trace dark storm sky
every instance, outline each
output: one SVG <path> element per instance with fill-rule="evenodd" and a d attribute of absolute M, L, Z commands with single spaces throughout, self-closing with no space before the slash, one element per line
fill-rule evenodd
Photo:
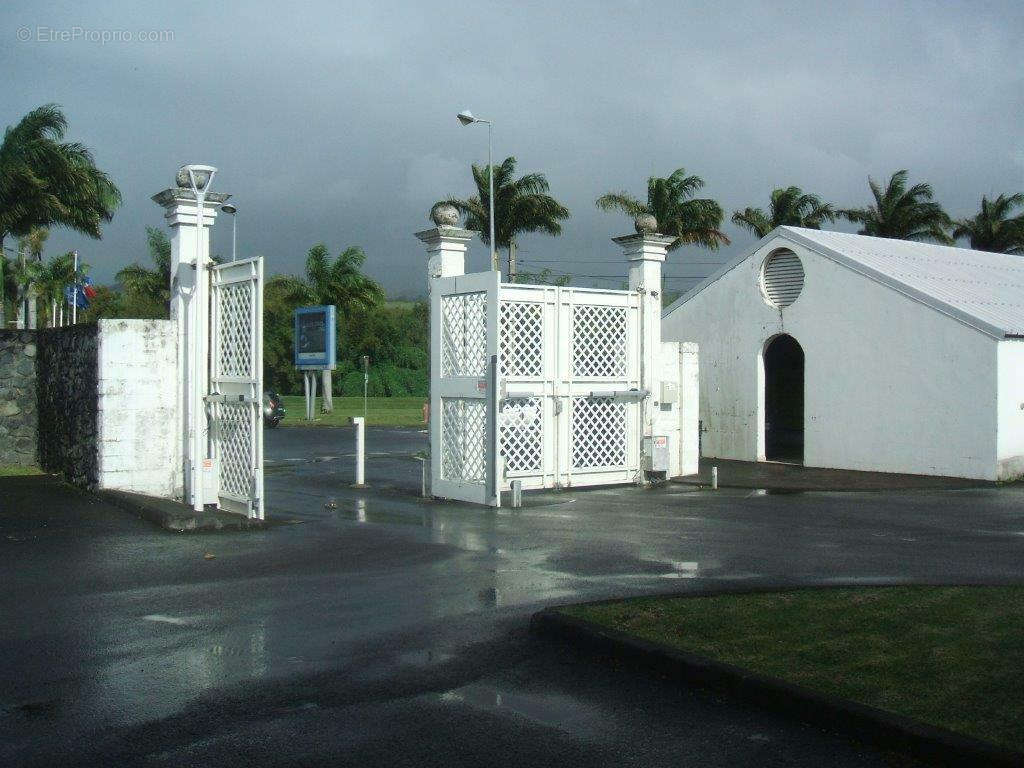
<path fill-rule="evenodd" d="M 369 271 L 395 295 L 420 293 L 424 275 L 422 251 L 411 233 L 428 225 L 425 214 L 436 198 L 472 192 L 468 164 L 487 160 L 485 127 L 461 128 L 453 116 L 464 107 L 495 121 L 495 157 L 517 156 L 520 170 L 546 172 L 554 195 L 574 212 L 561 237 L 525 236 L 520 245 L 526 268 L 547 266 L 581 274 L 625 274 L 611 237 L 631 230 L 626 218 L 597 211 L 592 201 L 610 188 L 642 194 L 649 174 L 666 175 L 680 165 L 701 176 L 726 210 L 764 204 L 773 186 L 796 184 L 845 205 L 866 203 L 868 174 L 883 179 L 900 167 L 933 184 L 938 198 L 954 217 L 974 212 L 982 195 L 1024 189 L 1024 69 L 1020 65 L 1024 3 L 731 3 L 651 2 L 303 3 L 300 9 L 262 2 L 35 2 L 5 2 L 0 10 L 0 103 L 6 125 L 41 103 L 61 103 L 71 121 L 70 138 L 89 144 L 126 199 L 101 242 L 54 231 L 47 254 L 77 247 L 102 282 L 128 261 L 145 258 L 145 225 L 162 226 L 162 213 L 148 197 L 169 185 L 179 164 L 202 161 L 220 167 L 215 188 L 236 195 L 241 255 L 264 254 L 269 273 L 298 270 L 310 245 L 323 240 L 334 252 L 353 243 L 365 247 Z M 754 240 L 727 223 L 733 245 L 716 254 L 687 248 L 670 256 L 668 275 L 701 275 Z M 98 40 L 104 31 L 163 34 L 164 42 Z M 223 215 L 215 233 L 215 251 L 230 254 L 230 222 Z M 477 243 L 470 267 L 483 266 L 486 249 Z"/>

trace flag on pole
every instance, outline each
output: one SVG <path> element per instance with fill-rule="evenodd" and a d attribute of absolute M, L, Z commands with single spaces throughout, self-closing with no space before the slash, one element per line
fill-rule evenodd
<path fill-rule="evenodd" d="M 79 308 L 86 308 L 89 304 L 90 300 L 96 296 L 97 292 L 91 281 L 91 277 L 84 276 L 79 279 L 79 283 L 77 286 L 67 285 L 64 290 L 65 299 L 68 304 L 73 304 Z"/>

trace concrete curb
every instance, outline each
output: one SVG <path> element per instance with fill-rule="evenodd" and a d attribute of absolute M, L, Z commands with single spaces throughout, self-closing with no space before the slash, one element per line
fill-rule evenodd
<path fill-rule="evenodd" d="M 92 493 L 101 500 L 151 522 L 168 531 L 177 532 L 199 532 L 260 530 L 265 527 L 265 521 L 247 519 L 241 515 L 212 510 L 208 510 L 198 513 L 186 505 L 173 500 L 114 490 L 97 490 Z"/>
<path fill-rule="evenodd" d="M 815 692 L 779 679 L 649 641 L 581 619 L 562 614 L 556 606 L 536 613 L 531 620 L 531 632 L 536 636 L 565 643 L 588 652 L 611 657 L 680 682 L 698 685 L 806 722 L 847 733 L 875 746 L 908 754 L 934 765 L 963 766 L 1024 766 L 1024 754 L 983 741 L 855 702 Z M 675 596 L 697 597 L 720 593 L 707 592 Z"/>

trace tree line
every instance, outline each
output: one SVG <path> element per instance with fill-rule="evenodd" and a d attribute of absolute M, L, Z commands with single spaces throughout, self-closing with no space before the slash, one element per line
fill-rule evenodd
<path fill-rule="evenodd" d="M 868 177 L 871 201 L 865 206 L 843 208 L 795 185 L 773 189 L 766 209 L 752 206 L 732 212 L 731 221 L 760 239 L 780 225 L 818 229 L 841 218 L 859 226 L 858 234 L 887 238 L 928 241 L 949 245 L 965 240 L 972 249 L 1021 255 L 1024 249 L 1024 193 L 1000 194 L 993 199 L 983 196 L 976 215 L 954 220 L 934 198 L 930 183 L 909 183 L 909 170 L 901 169 L 892 174 L 884 185 Z M 634 219 L 642 214 L 654 216 L 659 233 L 674 237 L 670 251 L 688 244 L 714 250 L 731 242 L 722 229 L 725 212 L 715 199 L 698 196 L 706 184 L 703 179 L 680 168 L 665 177 L 649 177 L 645 200 L 624 191 L 607 192 L 594 201 L 601 210 L 622 212 Z M 535 231 L 559 236 L 562 222 L 571 215 L 568 209 L 548 194 L 549 186 L 544 174 L 534 173 L 515 179 L 516 158 L 510 157 L 494 167 L 495 211 L 495 247 L 506 250 L 508 271 L 513 278 L 518 271 L 515 256 L 518 236 Z M 489 167 L 472 165 L 472 175 L 478 194 L 464 199 L 452 197 L 443 201 L 456 207 L 465 216 L 465 227 L 479 231 L 484 242 L 489 244 Z"/>
<path fill-rule="evenodd" d="M 73 273 L 70 253 L 43 260 L 43 250 L 50 227 L 63 226 L 97 239 L 121 202 L 121 194 L 107 175 L 95 167 L 90 150 L 81 143 L 66 141 L 67 120 L 57 105 L 43 105 L 6 129 L 0 149 L 0 327 L 6 325 L 5 310 L 41 301 L 43 323 L 57 324 L 65 285 L 80 278 L 88 264 Z M 381 286 L 363 273 L 366 255 L 357 245 L 346 248 L 333 258 L 324 243 L 309 249 L 303 274 L 272 276 L 265 285 L 264 344 L 266 386 L 284 392 L 299 391 L 301 378 L 292 363 L 292 310 L 307 304 L 334 304 L 338 309 L 338 369 L 331 385 L 335 395 L 362 394 L 362 355 L 370 356 L 370 395 L 426 395 L 428 311 L 425 302 L 388 302 Z M 869 178 L 870 202 L 863 207 L 841 207 L 793 185 L 772 190 L 767 206 L 732 211 L 731 222 L 760 238 L 781 224 L 817 229 L 841 219 L 859 226 L 859 234 L 949 244 L 964 240 L 973 249 L 1024 255 L 1024 192 L 982 197 L 977 214 L 954 220 L 935 199 L 928 183 L 910 183 L 907 169 L 893 173 L 883 185 Z M 601 210 L 654 216 L 659 232 L 673 237 L 671 251 L 686 245 L 716 250 L 731 241 L 723 231 L 724 210 L 716 200 L 702 195 L 705 180 L 680 168 L 664 177 L 650 177 L 643 200 L 625 191 L 607 192 L 594 201 Z M 528 272 L 518 269 L 515 246 L 522 235 L 535 232 L 558 236 L 571 211 L 552 196 L 544 173 L 516 174 L 517 159 L 509 157 L 494 167 L 495 248 L 505 250 L 510 280 L 567 284 L 572 276 L 546 269 Z M 171 243 L 163 230 L 147 229 L 149 264 L 133 263 L 118 271 L 115 286 L 99 286 L 81 319 L 167 317 L 170 294 Z M 489 166 L 470 166 L 476 194 L 466 198 L 445 199 L 463 215 L 466 228 L 477 230 L 489 246 Z M 10 236 L 17 238 L 16 251 L 3 245 Z"/>

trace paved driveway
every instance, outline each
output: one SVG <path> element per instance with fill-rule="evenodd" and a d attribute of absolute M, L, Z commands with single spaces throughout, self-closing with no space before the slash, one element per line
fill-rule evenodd
<path fill-rule="evenodd" d="M 851 741 L 704 694 L 595 665 L 569 651 L 532 640 L 526 632 L 529 613 L 553 602 L 728 584 L 925 581 L 1024 581 L 1024 488 L 936 492 L 778 495 L 681 487 L 571 492 L 530 497 L 527 508 L 496 511 L 418 501 L 419 465 L 410 456 L 424 447 L 424 435 L 414 430 L 370 430 L 369 491 L 353 491 L 350 429 L 281 429 L 267 433 L 267 487 L 271 512 L 284 523 L 259 533 L 167 535 L 81 495 L 31 480 L 0 480 L 0 652 L 0 762 L 171 765 L 332 764 L 371 765 L 882 765 L 885 757 Z"/>

